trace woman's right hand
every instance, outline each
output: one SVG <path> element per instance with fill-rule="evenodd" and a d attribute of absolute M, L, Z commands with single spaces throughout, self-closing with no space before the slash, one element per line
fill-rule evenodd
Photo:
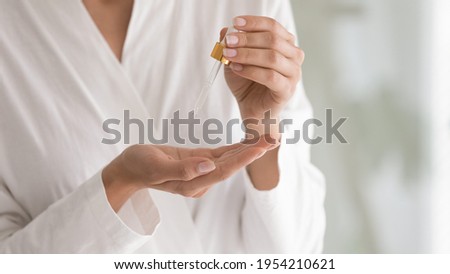
<path fill-rule="evenodd" d="M 260 139 L 256 142 L 245 142 L 213 149 L 200 148 L 196 149 L 180 148 L 167 146 L 147 145 L 134 145 L 128 148 L 108 165 L 103 170 L 102 177 L 108 199 L 113 209 L 117 212 L 130 197 L 137 191 L 144 188 L 152 188 L 189 197 L 199 197 L 206 193 L 211 186 L 226 179 L 242 168 L 264 155 L 266 151 L 275 148 L 266 137 Z"/>

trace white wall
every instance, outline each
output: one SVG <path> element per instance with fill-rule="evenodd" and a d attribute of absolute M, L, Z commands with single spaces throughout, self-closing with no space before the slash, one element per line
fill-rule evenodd
<path fill-rule="evenodd" d="M 432 251 L 442 253 L 450 253 L 450 34 L 449 30 L 450 26 L 450 1 L 446 0 L 434 0 L 430 15 L 432 31 L 428 39 L 430 48 L 427 60 L 429 61 L 426 72 L 431 88 L 429 94 L 430 125 L 431 133 L 429 137 L 429 143 L 431 151 L 431 183 L 433 184 L 432 199 Z"/>
<path fill-rule="evenodd" d="M 425 62 L 424 28 L 426 19 L 422 7 L 423 0 L 292 0 L 301 46 L 306 51 L 306 61 L 304 67 L 304 80 L 306 89 L 315 109 L 316 116 L 323 119 L 326 108 L 333 108 L 335 115 L 350 117 L 343 131 L 350 145 L 336 144 L 313 146 L 313 160 L 325 174 L 328 180 L 327 209 L 328 223 L 325 247 L 325 252 L 350 253 L 420 253 L 429 251 L 429 194 L 431 189 L 429 180 L 424 180 L 429 152 L 423 136 L 430 110 L 424 106 L 424 89 L 427 79 L 423 74 Z"/>

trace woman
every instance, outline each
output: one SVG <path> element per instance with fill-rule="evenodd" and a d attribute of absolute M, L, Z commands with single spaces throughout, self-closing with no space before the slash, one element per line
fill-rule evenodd
<path fill-rule="evenodd" d="M 261 120 L 268 109 L 276 120 L 287 117 L 299 123 L 310 117 L 310 108 L 299 83 L 303 53 L 294 43 L 294 26 L 288 0 L 256 0 L 250 1 L 118 0 L 50 1 L 0 0 L 0 24 L 1 79 L 0 86 L 1 131 L 0 140 L 0 251 L 10 253 L 100 253 L 151 252 L 155 253 L 214 252 L 320 252 L 324 229 L 323 197 L 324 187 L 321 174 L 310 164 L 308 146 L 303 143 L 288 145 L 282 142 L 290 133 L 281 134 L 276 123 L 271 127 L 270 138 L 261 138 L 256 143 L 197 149 L 149 144 L 129 146 L 123 141 L 113 145 L 102 142 L 110 132 L 104 129 L 104 120 L 122 118 L 125 110 L 129 110 L 135 122 L 153 118 L 155 131 L 163 131 L 161 119 L 173 117 L 174 112 L 187 113 L 192 109 L 203 79 L 213 61 L 207 57 L 219 29 L 232 23 L 238 31 L 226 35 L 227 47 L 224 54 L 232 63 L 214 85 L 202 116 L 216 118 L 225 123 L 234 118 Z M 131 144 L 141 140 L 131 126 Z M 261 125 L 253 128 L 260 135 L 265 133 Z M 277 146 L 266 140 L 280 140 L 282 145 Z M 234 141 L 243 136 L 236 134 Z"/>

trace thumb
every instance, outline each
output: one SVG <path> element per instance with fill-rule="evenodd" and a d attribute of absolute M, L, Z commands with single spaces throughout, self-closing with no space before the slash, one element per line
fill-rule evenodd
<path fill-rule="evenodd" d="M 220 36 L 219 41 L 222 41 L 225 37 L 226 34 L 228 30 L 228 28 L 224 27 L 226 28 L 222 28 L 220 32 Z"/>
<path fill-rule="evenodd" d="M 190 157 L 182 160 L 178 160 L 168 159 L 163 161 L 160 165 L 161 178 L 164 181 L 174 180 L 189 181 L 195 178 L 209 173 L 213 171 L 216 167 L 213 161 L 207 158 L 201 157 Z"/>

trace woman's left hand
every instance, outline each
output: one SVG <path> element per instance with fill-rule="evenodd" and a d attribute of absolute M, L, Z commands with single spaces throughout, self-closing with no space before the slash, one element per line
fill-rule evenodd
<path fill-rule="evenodd" d="M 240 16 L 233 19 L 234 27 L 241 32 L 229 33 L 226 37 L 226 43 L 227 47 L 224 51 L 224 56 L 233 63 L 225 68 L 225 75 L 227 83 L 237 100 L 241 113 L 242 119 L 263 119 L 265 112 L 271 110 L 271 118 L 277 118 L 294 93 L 297 85 L 301 78 L 301 68 L 304 58 L 304 52 L 295 45 L 295 36 L 287 31 L 281 24 L 271 18 L 255 16 Z M 227 30 L 223 29 L 222 37 Z"/>

